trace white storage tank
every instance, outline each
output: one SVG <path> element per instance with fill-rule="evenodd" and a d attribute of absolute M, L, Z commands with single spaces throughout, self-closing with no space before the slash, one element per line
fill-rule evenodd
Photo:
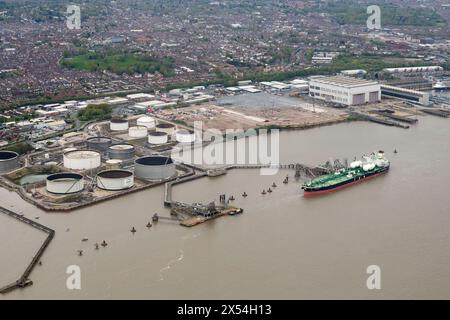
<path fill-rule="evenodd" d="M 159 132 L 164 132 L 168 134 L 170 136 L 174 134 L 176 129 L 176 126 L 172 124 L 168 123 L 161 123 L 157 125 L 156 126 L 156 131 Z"/>
<path fill-rule="evenodd" d="M 182 129 L 180 129 L 176 131 L 176 141 L 180 143 L 194 143 L 195 141 L 195 132 L 193 131 Z"/>
<path fill-rule="evenodd" d="M 127 131 L 129 127 L 129 124 L 127 119 L 115 118 L 117 119 L 111 119 L 110 122 L 110 130 L 113 131 Z"/>
<path fill-rule="evenodd" d="M 128 133 L 129 137 L 138 139 L 147 137 L 148 131 L 147 127 L 143 126 L 136 126 L 134 127 L 130 127 Z"/>
<path fill-rule="evenodd" d="M 157 145 L 166 144 L 168 141 L 168 135 L 166 132 L 162 132 L 154 131 L 155 132 L 150 132 L 148 136 L 148 143 L 153 145 Z"/>
<path fill-rule="evenodd" d="M 71 194 L 81 192 L 84 188 L 84 183 L 83 176 L 77 173 L 65 172 L 67 173 L 58 173 L 50 175 L 46 178 L 46 190 L 51 193 L 56 194 Z"/>
<path fill-rule="evenodd" d="M 154 118 L 148 116 L 144 116 L 139 118 L 138 118 L 137 122 L 137 126 L 143 126 L 147 128 L 147 129 L 151 129 L 155 128 L 156 124 L 156 122 Z"/>
<path fill-rule="evenodd" d="M 64 153 L 63 157 L 64 167 L 73 170 L 87 170 L 94 169 L 100 167 L 101 163 L 101 156 L 99 152 L 91 150 L 74 150 L 76 151 L 71 151 Z"/>
<path fill-rule="evenodd" d="M 97 178 L 97 185 L 100 189 L 114 191 L 125 190 L 134 187 L 134 175 L 131 171 L 123 170 L 105 170 L 98 173 Z"/>

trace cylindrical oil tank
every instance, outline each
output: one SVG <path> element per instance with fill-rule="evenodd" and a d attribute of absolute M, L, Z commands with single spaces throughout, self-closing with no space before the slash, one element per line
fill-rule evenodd
<path fill-rule="evenodd" d="M 176 127 L 176 126 L 172 124 L 168 123 L 161 123 L 157 125 L 156 126 L 156 131 L 159 132 L 164 132 L 168 134 L 170 136 L 175 133 Z"/>
<path fill-rule="evenodd" d="M 144 126 L 148 128 L 148 129 L 152 129 L 155 128 L 156 123 L 154 118 L 147 116 L 143 116 L 137 119 L 137 126 Z"/>
<path fill-rule="evenodd" d="M 103 153 L 107 152 L 109 147 L 111 146 L 112 142 L 111 138 L 105 137 L 94 137 L 87 139 L 86 144 L 87 142 L 87 148 L 91 150 L 95 150 Z"/>
<path fill-rule="evenodd" d="M 122 160 L 116 159 L 111 159 L 106 161 L 106 168 L 109 169 L 120 169 L 122 164 Z"/>
<path fill-rule="evenodd" d="M 135 154 L 135 148 L 133 145 L 127 144 L 118 144 L 116 145 L 112 145 L 109 149 L 108 154 L 110 159 L 127 160 L 133 159 Z"/>
<path fill-rule="evenodd" d="M 148 143 L 153 145 L 157 145 L 164 144 L 168 142 L 168 135 L 166 132 L 162 132 L 154 131 L 152 132 L 150 132 L 148 136 Z"/>
<path fill-rule="evenodd" d="M 98 173 L 97 178 L 97 186 L 101 189 L 115 191 L 128 189 L 134 186 L 134 175 L 131 171 L 123 170 L 105 170 Z"/>
<path fill-rule="evenodd" d="M 135 160 L 135 176 L 142 179 L 149 180 L 164 180 L 170 178 L 176 174 L 176 169 L 175 164 L 170 157 L 160 156 L 146 156 Z"/>
<path fill-rule="evenodd" d="M 64 149 L 63 150 L 64 153 L 77 150 L 77 148 L 73 147 L 69 147 Z"/>
<path fill-rule="evenodd" d="M 176 141 L 180 143 L 194 143 L 195 141 L 195 132 L 193 131 L 188 130 L 184 129 L 180 129 L 176 131 Z"/>
<path fill-rule="evenodd" d="M 15 152 L 11 151 L 0 151 L 0 174 L 10 172 L 14 170 L 19 168 L 20 164 L 19 163 L 19 154 Z"/>
<path fill-rule="evenodd" d="M 100 167 L 101 163 L 101 156 L 99 152 L 92 150 L 74 150 L 76 151 L 71 151 L 64 153 L 63 157 L 64 167 L 73 170 L 87 170 L 94 169 Z"/>
<path fill-rule="evenodd" d="M 147 137 L 148 132 L 148 128 L 144 126 L 133 126 L 135 127 L 130 127 L 128 131 L 128 134 L 130 138 L 137 138 L 135 139 L 143 138 Z"/>
<path fill-rule="evenodd" d="M 46 190 L 51 193 L 58 194 L 71 194 L 75 193 L 80 192 L 84 189 L 84 183 L 83 176 L 77 173 L 65 172 L 67 173 L 58 173 L 50 175 L 46 178 Z"/>
<path fill-rule="evenodd" d="M 128 130 L 129 126 L 128 120 L 120 118 L 110 119 L 110 130 L 113 131 L 124 131 Z"/>

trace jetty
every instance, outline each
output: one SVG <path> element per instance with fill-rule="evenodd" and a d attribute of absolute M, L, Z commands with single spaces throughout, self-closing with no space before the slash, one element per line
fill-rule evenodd
<path fill-rule="evenodd" d="M 350 114 L 360 119 L 366 120 L 372 122 L 385 125 L 388 126 L 393 126 L 405 129 L 409 129 L 409 126 L 400 123 L 395 121 L 393 121 L 387 117 L 385 113 L 382 113 L 382 116 L 376 116 L 365 113 L 352 111 L 354 112 L 350 112 Z M 402 119 L 405 123 L 405 119 L 403 116 Z M 389 115 L 390 117 L 393 115 Z"/>
<path fill-rule="evenodd" d="M 423 108 L 424 109 L 420 109 L 420 111 L 424 112 L 424 113 L 432 115 L 441 117 L 446 118 L 450 117 L 450 111 L 445 110 L 441 109 Z"/>
<path fill-rule="evenodd" d="M 29 277 L 32 272 L 34 268 L 39 262 L 42 256 L 50 243 L 54 239 L 55 231 L 45 226 L 23 216 L 2 207 L 0 207 L 0 213 L 4 214 L 36 229 L 47 234 L 46 238 L 38 250 L 34 255 L 30 263 L 25 270 L 19 279 L 12 283 L 0 288 L 0 294 L 5 294 L 15 289 L 19 288 L 23 288 L 32 285 L 33 281 L 29 280 Z"/>

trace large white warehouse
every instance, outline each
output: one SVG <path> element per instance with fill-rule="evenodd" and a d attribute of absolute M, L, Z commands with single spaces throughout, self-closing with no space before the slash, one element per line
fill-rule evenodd
<path fill-rule="evenodd" d="M 343 76 L 333 76 L 329 77 L 316 77 L 311 79 L 309 83 L 310 96 L 322 100 L 350 106 L 355 105 L 361 105 L 367 103 L 373 103 L 381 101 L 381 91 L 380 84 L 375 81 L 368 81 L 366 80 Z"/>

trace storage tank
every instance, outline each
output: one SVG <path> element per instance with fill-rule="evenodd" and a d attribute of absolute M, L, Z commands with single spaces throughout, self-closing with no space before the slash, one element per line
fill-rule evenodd
<path fill-rule="evenodd" d="M 149 180 L 164 180 L 170 178 L 176 174 L 176 170 L 175 165 L 173 161 L 170 157 L 160 156 L 147 156 L 135 160 L 135 176 L 142 179 Z"/>
<path fill-rule="evenodd" d="M 116 118 L 110 120 L 110 130 L 113 131 L 124 131 L 128 130 L 129 126 L 128 120 L 126 119 Z"/>
<path fill-rule="evenodd" d="M 58 173 L 50 175 L 46 178 L 46 190 L 51 193 L 58 194 L 71 194 L 75 193 L 80 192 L 84 189 L 84 183 L 83 176 L 77 173 L 65 172 L 67 173 Z"/>
<path fill-rule="evenodd" d="M 128 189 L 134 186 L 134 175 L 131 171 L 123 170 L 105 170 L 98 173 L 97 178 L 97 185 L 100 189 L 113 191 L 124 190 Z"/>
<path fill-rule="evenodd" d="M 0 174 L 7 173 L 19 168 L 20 167 L 19 158 L 19 154 L 15 152 L 11 151 L 5 151 L 7 150 L 3 151 L 0 151 Z"/>
<path fill-rule="evenodd" d="M 161 123 L 157 125 L 156 126 L 156 131 L 159 132 L 164 132 L 168 134 L 170 136 L 175 133 L 176 127 L 176 126 L 172 124 L 168 123 Z"/>
<path fill-rule="evenodd" d="M 148 128 L 144 126 L 135 126 L 129 128 L 128 133 L 129 137 L 132 138 L 138 139 L 147 137 L 148 132 Z"/>
<path fill-rule="evenodd" d="M 78 149 L 74 147 L 71 147 L 63 149 L 63 153 L 64 153 L 77 150 Z"/>
<path fill-rule="evenodd" d="M 168 135 L 166 132 L 162 132 L 154 131 L 155 132 L 150 132 L 148 136 L 148 143 L 153 145 L 157 145 L 164 144 L 168 142 Z"/>
<path fill-rule="evenodd" d="M 193 131 L 188 130 L 184 129 L 180 129 L 176 131 L 176 141 L 180 143 L 191 143 L 195 142 L 195 132 Z"/>
<path fill-rule="evenodd" d="M 122 164 L 122 160 L 116 159 L 111 159 L 106 161 L 106 168 L 110 170 L 113 169 L 120 169 Z"/>
<path fill-rule="evenodd" d="M 127 144 L 118 144 L 116 145 L 112 145 L 109 149 L 108 154 L 110 159 L 127 160 L 133 159 L 135 154 L 135 148 L 133 145 Z"/>
<path fill-rule="evenodd" d="M 143 126 L 147 128 L 147 129 L 151 129 L 155 128 L 156 122 L 154 118 L 148 116 L 145 116 L 138 118 L 137 123 L 138 126 Z"/>
<path fill-rule="evenodd" d="M 87 139 L 86 144 L 87 142 L 87 148 L 89 149 L 98 151 L 103 153 L 107 152 L 109 147 L 111 146 L 112 142 L 111 138 L 105 137 L 94 137 Z"/>
<path fill-rule="evenodd" d="M 74 150 L 76 151 L 71 151 L 64 153 L 63 157 L 64 167 L 73 170 L 87 170 L 94 169 L 100 167 L 101 163 L 101 156 L 99 152 L 92 150 Z"/>

